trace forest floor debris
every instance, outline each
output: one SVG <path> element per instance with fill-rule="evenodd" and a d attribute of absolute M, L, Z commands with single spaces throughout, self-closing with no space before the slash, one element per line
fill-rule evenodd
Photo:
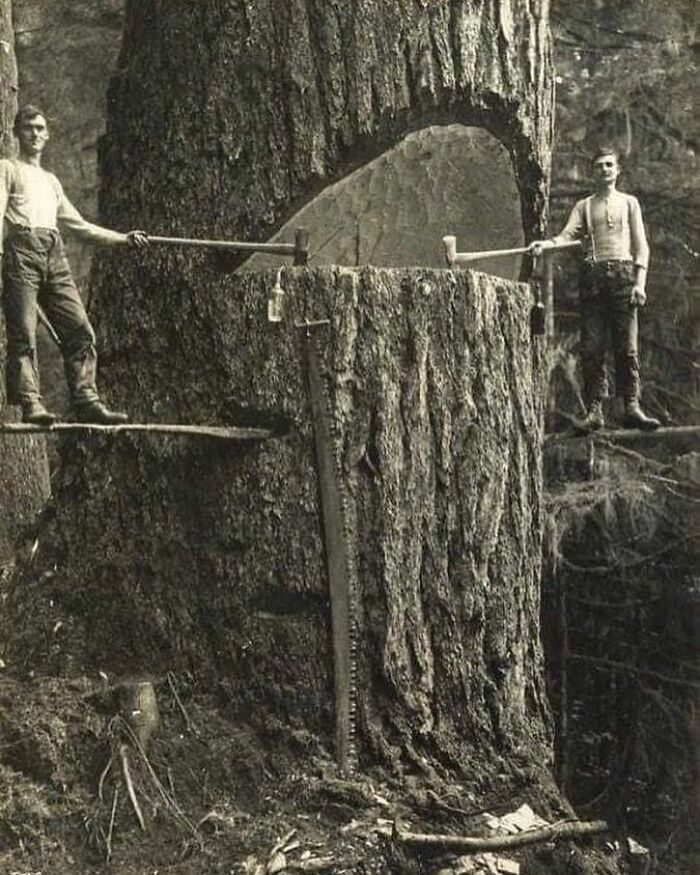
<path fill-rule="evenodd" d="M 305 751 L 282 729 L 236 727 L 212 696 L 196 695 L 181 686 L 176 699 L 165 684 L 160 698 L 161 726 L 151 739 L 147 758 L 129 734 L 131 774 L 145 830 L 141 828 L 116 758 L 102 784 L 103 802 L 97 797 L 100 777 L 114 749 L 112 705 L 103 680 L 43 678 L 23 682 L 4 675 L 0 680 L 0 872 L 31 871 L 40 875 L 94 875 L 117 872 L 123 875 L 271 875 L 289 873 L 432 875 L 437 872 L 509 875 L 618 875 L 625 872 L 622 849 L 605 852 L 593 843 L 583 850 L 569 841 L 547 842 L 540 849 L 436 856 L 401 847 L 392 835 L 395 816 L 411 830 L 469 833 L 476 829 L 489 832 L 485 813 L 499 811 L 499 819 L 507 818 L 515 804 L 531 803 L 532 809 L 520 809 L 516 819 L 522 826 L 535 822 L 535 808 L 553 820 L 565 814 L 528 782 L 478 788 L 458 783 L 427 786 L 409 776 L 392 776 L 378 769 L 349 778 L 339 775 L 332 759 L 314 740 Z M 183 721 L 183 706 L 191 719 Z"/>

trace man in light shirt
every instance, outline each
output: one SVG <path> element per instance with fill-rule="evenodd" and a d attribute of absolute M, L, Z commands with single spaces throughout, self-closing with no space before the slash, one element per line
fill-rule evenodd
<path fill-rule="evenodd" d="M 581 357 L 587 413 L 583 423 L 586 428 L 597 429 L 605 425 L 602 403 L 607 393 L 605 362 L 609 334 L 612 341 L 617 393 L 623 397 L 625 408 L 623 424 L 628 428 L 656 429 L 660 424 L 658 420 L 648 416 L 641 410 L 638 350 L 638 308 L 646 303 L 645 290 L 649 252 L 640 206 L 636 198 L 617 190 L 616 185 L 620 170 L 618 152 L 606 145 L 596 152 L 591 162 L 596 185 L 594 194 L 576 203 L 562 232 L 553 239 L 532 243 L 531 249 L 535 255 L 558 243 L 582 239 L 584 253 L 580 281 L 581 321 Z"/>
<path fill-rule="evenodd" d="M 71 273 L 58 229 L 58 223 L 81 238 L 106 245 L 130 244 L 139 247 L 146 245 L 149 240 L 143 231 L 116 232 L 85 221 L 66 196 L 58 179 L 41 167 L 41 157 L 49 136 L 46 118 L 38 108 L 28 105 L 19 110 L 13 130 L 19 141 L 19 158 L 0 160 L 0 215 L 3 220 L 2 251 L 3 296 L 2 300 L 7 332 L 7 353 L 6 374 L 8 403 L 21 405 L 23 422 L 50 426 L 57 418 L 42 405 L 36 357 L 37 304 L 43 308 L 59 339 L 75 420 L 86 423 L 117 424 L 129 421 L 126 414 L 110 410 L 100 399 L 96 386 L 97 359 L 94 333 Z"/>

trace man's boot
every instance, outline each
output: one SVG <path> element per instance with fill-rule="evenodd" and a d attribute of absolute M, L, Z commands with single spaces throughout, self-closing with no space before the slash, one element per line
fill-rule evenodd
<path fill-rule="evenodd" d="M 23 403 L 21 407 L 22 413 L 22 422 L 36 425 L 47 426 L 53 425 L 57 419 L 56 415 L 48 411 L 39 398 L 34 398 Z"/>
<path fill-rule="evenodd" d="M 605 426 L 604 413 L 603 415 L 602 402 L 599 400 L 595 400 L 590 403 L 586 417 L 581 422 L 581 426 L 588 430 L 597 430 Z"/>
<path fill-rule="evenodd" d="M 655 418 L 647 416 L 641 408 L 637 398 L 625 401 L 625 411 L 622 425 L 626 428 L 646 430 L 653 430 L 659 428 L 661 424 L 659 420 Z"/>
<path fill-rule="evenodd" d="M 111 410 L 102 402 L 97 400 L 76 404 L 74 408 L 75 421 L 88 424 L 115 425 L 124 424 L 129 421 L 129 416 L 125 413 Z"/>

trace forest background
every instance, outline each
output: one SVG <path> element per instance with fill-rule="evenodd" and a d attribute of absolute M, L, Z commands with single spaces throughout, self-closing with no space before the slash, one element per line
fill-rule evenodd
<path fill-rule="evenodd" d="M 550 537 L 551 563 L 545 586 L 543 628 L 548 647 L 552 699 L 557 716 L 559 780 L 583 811 L 610 807 L 666 847 L 667 856 L 658 871 L 675 871 L 673 846 L 690 842 L 697 816 L 700 746 L 697 718 L 700 579 L 698 572 L 698 452 L 679 452 L 660 443 L 640 448 L 609 447 L 580 464 L 590 464 L 587 481 L 570 482 L 571 469 L 549 456 Z M 697 6 L 686 2 L 596 0 L 585 4 L 560 0 L 552 5 L 557 93 L 550 232 L 561 229 L 573 202 L 589 191 L 588 162 L 593 147 L 604 142 L 619 146 L 624 170 L 618 186 L 640 198 L 652 253 L 648 305 L 642 313 L 641 342 L 644 404 L 667 425 L 697 424 L 700 407 L 698 395 L 698 223 Z M 556 337 L 550 396 L 550 428 L 561 428 L 583 408 L 576 362 L 578 319 L 573 265 L 564 263 L 557 278 Z M 620 411 L 610 402 L 608 414 L 614 418 Z"/>

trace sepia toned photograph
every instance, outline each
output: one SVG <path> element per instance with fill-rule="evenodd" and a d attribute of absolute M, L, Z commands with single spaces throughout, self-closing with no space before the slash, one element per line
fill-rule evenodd
<path fill-rule="evenodd" d="M 0 875 L 698 875 L 700 868 L 700 356 L 697 4 L 684 0 L 0 0 Z"/>

